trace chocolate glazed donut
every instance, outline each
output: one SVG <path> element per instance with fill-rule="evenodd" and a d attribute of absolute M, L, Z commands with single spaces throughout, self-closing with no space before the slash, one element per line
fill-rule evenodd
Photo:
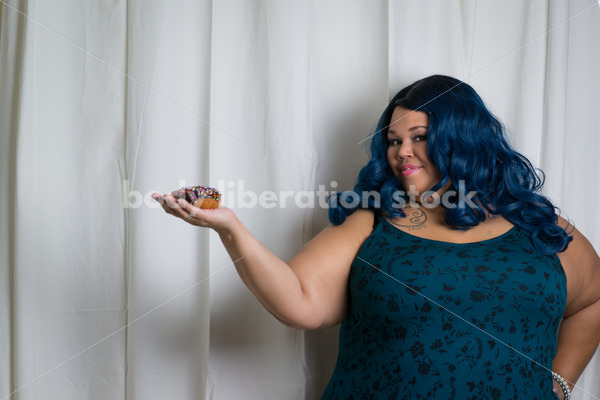
<path fill-rule="evenodd" d="M 184 199 L 196 207 L 203 209 L 210 209 L 218 207 L 221 199 L 221 194 L 216 189 L 204 186 L 192 186 L 182 188 L 177 191 L 172 193 L 174 197 Z"/>

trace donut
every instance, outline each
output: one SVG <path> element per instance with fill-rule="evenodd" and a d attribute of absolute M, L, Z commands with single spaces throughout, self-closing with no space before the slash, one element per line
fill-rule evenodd
<path fill-rule="evenodd" d="M 213 188 L 202 186 L 183 187 L 173 194 L 175 198 L 180 198 L 184 199 L 196 207 L 203 209 L 210 209 L 218 207 L 221 199 L 221 195 L 219 191 Z"/>

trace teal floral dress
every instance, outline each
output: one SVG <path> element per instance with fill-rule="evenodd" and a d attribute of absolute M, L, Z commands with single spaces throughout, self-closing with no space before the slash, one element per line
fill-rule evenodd
<path fill-rule="evenodd" d="M 493 399 L 557 399 L 552 389 L 551 367 L 556 351 L 557 332 L 566 303 L 566 278 L 558 257 L 541 255 L 531 244 L 530 235 L 516 226 L 501 236 L 476 243 L 458 244 L 425 239 L 405 233 L 383 219 L 362 246 L 351 268 L 349 280 L 349 315 L 340 328 L 339 355 L 334 373 L 321 399 L 428 399 Z"/>

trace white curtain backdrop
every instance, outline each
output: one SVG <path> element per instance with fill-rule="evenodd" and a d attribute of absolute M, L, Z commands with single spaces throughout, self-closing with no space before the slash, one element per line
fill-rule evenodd
<path fill-rule="evenodd" d="M 471 83 L 509 129 L 514 145 L 547 173 L 546 192 L 600 251 L 600 160 L 600 8 L 596 0 L 391 0 L 387 1 L 195 0 L 0 0 L 0 375 L 0 399 L 128 399 L 318 399 L 332 372 L 337 351 L 337 328 L 303 333 L 286 327 L 265 311 L 244 287 L 216 235 L 165 215 L 149 197 L 153 191 L 167 192 L 184 185 L 215 185 L 224 192 L 224 201 L 268 248 L 286 260 L 328 223 L 326 209 L 319 204 L 325 192 L 350 189 L 367 156 L 365 142 L 391 95 L 414 80 L 435 73 L 451 75 Z M 574 400 L 600 398 L 600 357 L 593 359 L 574 392 Z"/>

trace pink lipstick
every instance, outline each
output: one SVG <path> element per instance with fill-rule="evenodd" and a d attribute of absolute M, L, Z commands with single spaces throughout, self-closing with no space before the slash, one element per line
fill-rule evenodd
<path fill-rule="evenodd" d="M 413 174 L 423 167 L 407 164 L 405 165 L 404 165 L 400 168 L 400 172 L 401 172 L 403 176 L 409 176 Z"/>

